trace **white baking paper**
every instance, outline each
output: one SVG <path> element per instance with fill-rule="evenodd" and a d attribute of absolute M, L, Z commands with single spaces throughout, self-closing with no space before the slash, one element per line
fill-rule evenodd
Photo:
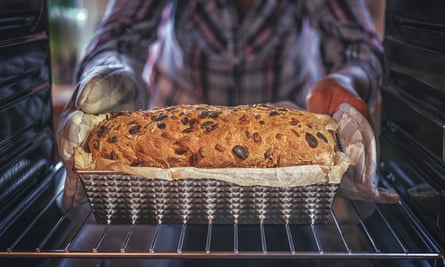
<path fill-rule="evenodd" d="M 307 185 L 331 183 L 340 183 L 343 175 L 351 164 L 349 157 L 340 151 L 335 154 L 335 166 L 309 165 L 304 165 L 287 167 L 271 168 L 206 168 L 184 167 L 177 167 L 166 169 L 150 167 L 132 167 L 113 160 L 99 158 L 94 160 L 91 154 L 86 152 L 83 148 L 77 147 L 74 152 L 75 166 L 75 171 L 106 171 L 130 174 L 142 177 L 172 180 L 193 178 L 194 179 L 213 179 L 232 183 L 243 186 L 258 186 L 281 187 L 308 186 Z"/>

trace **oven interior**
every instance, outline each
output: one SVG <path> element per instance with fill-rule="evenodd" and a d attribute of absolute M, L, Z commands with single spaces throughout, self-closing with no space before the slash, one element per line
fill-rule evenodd
<path fill-rule="evenodd" d="M 60 204 L 66 172 L 55 151 L 51 98 L 51 81 L 47 5 L 45 1 L 21 1 L 0 1 L 0 119 L 2 123 L 0 132 L 0 266 L 196 266 L 212 264 L 222 266 L 309 266 L 440 266 L 445 266 L 445 196 L 445 20 L 442 13 L 445 8 L 444 1 L 387 1 L 385 40 L 385 70 L 381 124 L 379 173 L 381 186 L 398 192 L 402 200 L 395 204 L 375 204 L 336 197 L 328 223 L 307 225 L 287 224 L 211 224 L 109 225 L 96 223 L 88 203 L 62 213 Z"/>

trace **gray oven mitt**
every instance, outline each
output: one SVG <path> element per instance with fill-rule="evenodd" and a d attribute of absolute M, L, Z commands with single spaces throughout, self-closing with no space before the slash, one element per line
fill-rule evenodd
<path fill-rule="evenodd" d="M 135 78 L 133 72 L 128 68 L 124 66 L 111 65 L 105 68 L 91 68 L 82 78 L 75 90 L 71 99 L 60 116 L 57 128 L 56 137 L 59 155 L 63 160 L 67 173 L 62 204 L 62 208 L 66 209 L 88 201 L 85 194 L 78 175 L 73 172 L 73 147 L 79 146 L 83 145 L 90 131 L 89 127 L 92 121 L 104 119 L 99 114 L 108 112 L 128 110 L 133 110 L 145 108 L 148 102 L 148 92 L 145 86 L 141 86 Z"/>
<path fill-rule="evenodd" d="M 369 201 L 369 202 L 392 203 L 399 201 L 399 195 L 393 192 L 387 191 L 386 189 L 378 187 L 378 175 L 376 174 L 377 162 L 376 142 L 373 130 L 371 126 L 362 114 L 350 105 L 345 103 L 340 105 L 333 115 L 338 124 L 338 135 L 343 151 L 352 158 L 353 164 L 345 174 L 340 185 L 338 195 L 351 199 Z"/>

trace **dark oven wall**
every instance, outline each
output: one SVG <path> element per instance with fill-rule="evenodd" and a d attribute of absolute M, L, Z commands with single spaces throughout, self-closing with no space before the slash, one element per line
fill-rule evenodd
<path fill-rule="evenodd" d="M 48 32 L 47 5 L 45 1 L 0 1 L 0 153 L 0 209 L 0 218 L 4 218 L 30 190 L 39 183 L 54 163 L 54 144 L 52 130 L 50 59 Z"/>
<path fill-rule="evenodd" d="M 415 0 L 396 1 L 388 0 L 386 14 L 386 29 L 384 42 L 385 54 L 385 83 L 382 91 L 383 99 L 383 130 L 381 138 L 382 152 L 382 170 L 389 179 L 394 181 L 394 185 L 401 192 L 402 196 L 419 215 L 433 232 L 443 240 L 445 228 L 445 204 L 444 200 L 445 188 L 445 137 L 444 133 L 445 117 L 445 2 L 440 0 L 419 1 Z"/>

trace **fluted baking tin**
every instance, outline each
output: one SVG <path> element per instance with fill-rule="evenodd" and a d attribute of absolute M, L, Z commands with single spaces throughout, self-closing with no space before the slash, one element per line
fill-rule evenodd
<path fill-rule="evenodd" d="M 326 223 L 329 219 L 331 206 L 339 184 L 321 184 L 305 186 L 291 187 L 242 186 L 212 179 L 185 179 L 175 180 L 153 179 L 132 175 L 113 172 L 89 171 L 78 171 L 92 209 L 98 223 L 107 224 L 150 224 L 173 223 L 219 223 L 223 224 L 228 223 L 253 224 L 262 223 L 275 224 L 279 223 L 306 224 Z"/>

